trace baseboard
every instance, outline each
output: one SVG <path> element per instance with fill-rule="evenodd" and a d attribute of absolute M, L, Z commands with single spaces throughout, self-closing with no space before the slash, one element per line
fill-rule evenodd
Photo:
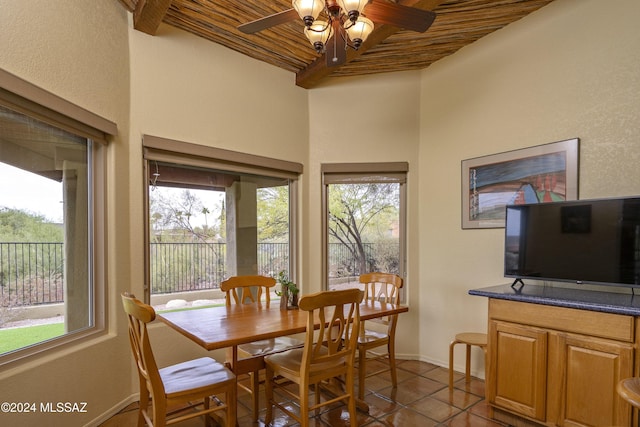
<path fill-rule="evenodd" d="M 139 393 L 134 393 L 116 404 L 96 418 L 89 422 L 83 427 L 96 427 L 103 423 L 112 417 L 117 414 L 125 408 L 133 403 L 137 402 L 139 399 Z"/>
<path fill-rule="evenodd" d="M 396 353 L 396 360 L 416 360 L 438 366 L 447 369 L 449 368 L 448 364 L 448 360 L 443 362 L 443 361 L 417 355 L 413 354 L 412 355 L 406 354 L 400 354 Z M 484 370 L 474 369 L 474 366 L 472 364 L 471 376 L 481 379 L 485 380 L 485 374 Z M 454 367 L 455 371 L 464 373 L 464 367 L 459 371 Z"/>
<path fill-rule="evenodd" d="M 506 423 L 510 426 L 517 427 L 543 427 L 545 424 L 535 422 L 518 416 L 494 407 L 494 414 L 493 419 L 502 422 Z"/>

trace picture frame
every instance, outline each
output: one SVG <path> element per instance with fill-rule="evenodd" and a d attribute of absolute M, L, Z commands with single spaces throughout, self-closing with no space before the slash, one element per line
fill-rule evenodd
<path fill-rule="evenodd" d="M 578 200 L 578 164 L 579 138 L 565 140 L 486 156 L 463 160 L 461 165 L 462 175 L 462 229 L 500 228 L 505 226 L 505 206 L 509 204 L 538 203 L 567 200 Z"/>

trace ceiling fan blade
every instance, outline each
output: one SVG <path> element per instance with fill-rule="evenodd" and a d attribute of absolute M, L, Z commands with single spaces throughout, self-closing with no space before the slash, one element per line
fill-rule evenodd
<path fill-rule="evenodd" d="M 389 3 L 378 1 L 373 1 L 365 7 L 363 14 L 376 23 L 386 24 L 418 32 L 424 32 L 430 27 L 436 18 L 436 14 L 431 11 L 409 7 L 393 3 Z"/>
<path fill-rule="evenodd" d="M 246 34 L 252 34 L 268 28 L 299 19 L 299 16 L 295 9 L 291 9 L 264 17 L 238 26 L 237 29 Z"/>
<path fill-rule="evenodd" d="M 332 35 L 326 43 L 325 48 L 326 63 L 327 67 L 333 67 L 341 65 L 346 62 L 346 55 L 345 42 L 342 37 L 342 30 L 340 20 L 333 20 L 332 22 L 333 28 Z"/>

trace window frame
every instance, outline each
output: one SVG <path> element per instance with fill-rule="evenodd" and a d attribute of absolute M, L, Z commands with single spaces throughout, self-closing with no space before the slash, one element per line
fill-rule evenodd
<path fill-rule="evenodd" d="M 0 105 L 55 127 L 87 139 L 91 152 L 88 167 L 89 196 L 88 205 L 89 222 L 88 223 L 89 233 L 92 237 L 87 260 L 91 261 L 88 267 L 88 276 L 92 282 L 89 291 L 92 304 L 90 308 L 92 324 L 78 331 L 67 332 L 62 336 L 26 347 L 0 356 L 0 366 L 21 361 L 95 337 L 106 333 L 106 268 L 107 264 L 106 227 L 106 194 L 107 152 L 108 140 L 117 133 L 117 125 L 112 122 L 20 78 L 0 68 Z"/>
<path fill-rule="evenodd" d="M 244 173 L 279 178 L 286 178 L 290 180 L 289 203 L 289 231 L 290 275 L 292 281 L 298 283 L 299 270 L 298 229 L 298 183 L 303 170 L 303 165 L 299 163 L 229 150 L 145 134 L 142 141 L 143 151 L 143 172 L 144 222 L 145 226 L 144 241 L 145 248 L 144 261 L 144 299 L 149 304 L 151 297 L 150 274 L 150 259 L 149 248 L 150 244 L 149 227 L 149 182 L 147 178 L 152 167 L 149 162 L 157 161 L 229 172 Z"/>
<path fill-rule="evenodd" d="M 399 265 L 400 275 L 405 282 L 406 290 L 407 266 L 407 223 L 406 219 L 407 213 L 407 198 L 408 162 L 382 162 L 378 163 L 329 163 L 321 164 L 321 182 L 322 188 L 321 195 L 322 229 L 321 243 L 322 247 L 322 290 L 329 290 L 329 275 L 328 244 L 329 240 L 328 227 L 328 218 L 329 214 L 328 195 L 329 185 L 334 184 L 378 183 L 400 183 L 399 196 L 399 208 Z M 403 290 L 401 297 L 404 302 L 406 292 Z"/>

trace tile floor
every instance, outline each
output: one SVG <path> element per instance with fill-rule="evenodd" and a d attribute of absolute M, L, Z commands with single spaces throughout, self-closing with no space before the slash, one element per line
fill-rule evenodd
<path fill-rule="evenodd" d="M 488 407 L 484 400 L 484 381 L 474 378 L 466 385 L 463 374 L 456 372 L 453 396 L 448 391 L 448 370 L 425 362 L 405 360 L 398 362 L 398 389 L 392 389 L 388 372 L 367 378 L 365 399 L 370 408 L 369 414 L 358 411 L 358 425 L 370 427 L 397 426 L 440 427 L 448 426 L 453 427 L 471 426 L 476 427 L 503 427 L 507 425 L 488 419 Z M 313 420 L 311 425 L 315 427 L 337 427 L 350 425 L 345 404 L 337 404 L 323 409 Z M 238 426 L 264 426 L 265 408 L 260 412 L 258 423 L 252 422 L 249 409 L 250 396 L 239 390 Z M 136 427 L 137 415 L 137 404 L 132 404 L 101 425 L 101 427 Z M 298 423 L 276 410 L 273 426 L 284 427 L 294 426 Z M 202 420 L 197 418 L 174 425 L 181 427 L 203 426 Z M 377 369 L 375 361 L 366 366 L 373 371 Z M 265 396 L 261 388 L 261 397 Z M 263 399 L 260 406 L 264 407 Z"/>

